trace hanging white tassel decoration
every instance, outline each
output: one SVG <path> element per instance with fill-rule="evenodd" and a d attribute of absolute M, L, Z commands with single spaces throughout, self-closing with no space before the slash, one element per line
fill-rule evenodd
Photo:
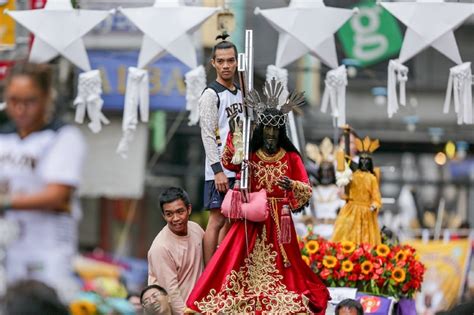
<path fill-rule="evenodd" d="M 338 68 L 328 71 L 325 81 L 325 88 L 322 99 L 321 106 L 321 111 L 326 114 L 329 104 L 332 110 L 332 114 L 337 120 L 337 126 L 340 127 L 344 126 L 346 123 L 346 97 L 347 75 L 347 71 L 345 65 L 338 66 Z"/>
<path fill-rule="evenodd" d="M 399 103 L 404 106 L 406 105 L 406 83 L 408 79 L 408 73 L 409 69 L 405 66 L 396 60 L 390 60 L 388 68 L 387 93 L 387 102 L 388 106 L 387 108 L 389 119 L 397 112 L 399 107 Z M 397 81 L 399 84 L 399 88 L 400 98 L 398 102 L 396 89 Z"/>
<path fill-rule="evenodd" d="M 185 74 L 186 92 L 186 110 L 190 112 L 188 118 L 189 120 L 188 125 L 191 126 L 196 125 L 199 121 L 199 99 L 202 93 L 206 87 L 206 75 L 204 67 L 201 65 L 196 68 L 190 71 Z"/>
<path fill-rule="evenodd" d="M 122 127 L 123 134 L 118 146 L 117 151 L 123 158 L 127 158 L 127 153 L 129 149 L 129 145 L 133 139 L 133 135 L 136 129 L 138 122 L 138 110 L 140 113 L 141 122 L 148 122 L 149 114 L 149 78 L 147 70 L 131 67 L 130 66 L 127 82 Z"/>
<path fill-rule="evenodd" d="M 92 132 L 96 133 L 100 132 L 102 128 L 102 124 L 109 124 L 109 121 L 102 112 L 103 101 L 101 97 L 102 91 L 102 84 L 99 70 L 92 70 L 90 71 L 84 72 L 79 75 L 78 90 L 78 94 L 73 103 L 76 108 L 75 121 L 78 123 L 82 124 L 87 113 L 87 115 L 90 120 L 88 126 Z"/>
<path fill-rule="evenodd" d="M 472 78 L 471 63 L 467 62 L 451 68 L 448 83 L 443 113 L 449 113 L 451 101 L 451 94 L 454 94 L 454 108 L 457 115 L 457 120 L 458 124 L 473 124 L 473 112 L 472 108 L 473 104 L 472 93 Z"/>
<path fill-rule="evenodd" d="M 266 77 L 266 81 L 270 82 L 273 77 L 283 85 L 283 91 L 280 96 L 279 101 L 280 104 L 284 102 L 288 96 L 288 73 L 287 69 L 276 67 L 278 66 L 272 65 L 268 65 L 267 68 Z"/>

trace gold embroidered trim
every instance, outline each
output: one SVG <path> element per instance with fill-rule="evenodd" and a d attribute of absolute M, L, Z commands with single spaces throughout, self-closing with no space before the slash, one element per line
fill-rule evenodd
<path fill-rule="evenodd" d="M 232 153 L 228 146 L 226 144 L 224 147 L 224 150 L 222 154 L 222 158 L 223 164 L 227 165 L 231 165 L 230 164 L 232 157 Z"/>
<path fill-rule="evenodd" d="M 280 148 L 280 149 L 276 154 L 272 155 L 271 156 L 266 154 L 262 149 L 257 150 L 256 154 L 261 160 L 265 162 L 272 163 L 280 160 L 285 156 L 286 152 L 283 148 Z"/>
<path fill-rule="evenodd" d="M 292 182 L 292 191 L 294 195 L 294 197 L 297 202 L 297 208 L 299 208 L 303 206 L 309 201 L 312 196 L 312 188 L 307 184 L 296 180 Z"/>
<path fill-rule="evenodd" d="M 278 179 L 287 174 L 288 169 L 288 165 L 286 161 L 282 163 L 281 161 L 271 162 L 274 164 L 268 164 L 264 161 L 260 161 L 256 162 L 252 161 L 251 163 L 252 171 L 256 181 L 256 186 L 255 188 L 257 191 L 263 188 L 268 192 L 266 193 L 272 193 L 277 184 Z"/>
<path fill-rule="evenodd" d="M 271 205 L 270 213 L 275 224 L 276 225 L 277 233 L 279 239 L 278 244 L 279 242 L 279 248 L 282 255 L 285 267 L 287 267 L 291 266 L 291 264 L 288 259 L 288 257 L 285 250 L 283 245 L 280 241 L 281 236 L 281 232 L 279 219 L 278 206 L 278 200 L 275 199 L 277 198 L 273 198 L 271 199 L 270 200 L 270 207 Z"/>
<path fill-rule="evenodd" d="M 254 314 L 257 312 L 261 312 L 265 314 L 286 314 L 302 312 L 308 314 L 308 309 L 306 303 L 300 295 L 293 291 L 289 291 L 282 281 L 283 277 L 276 267 L 276 260 L 277 253 L 272 249 L 273 244 L 267 244 L 266 228 L 264 225 L 261 236 L 257 238 L 252 252 L 245 260 L 245 264 L 237 271 L 233 270 L 227 277 L 218 294 L 215 289 L 212 289 L 207 296 L 200 301 L 195 301 L 195 304 L 202 313 L 212 313 L 233 314 L 237 313 Z"/>

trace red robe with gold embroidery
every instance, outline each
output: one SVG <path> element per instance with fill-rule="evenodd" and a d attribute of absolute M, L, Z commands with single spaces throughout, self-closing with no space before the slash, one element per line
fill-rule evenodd
<path fill-rule="evenodd" d="M 285 203 L 292 209 L 300 209 L 311 199 L 311 188 L 305 168 L 299 155 L 295 152 L 288 152 L 281 149 L 275 156 L 268 156 L 261 150 L 251 154 L 251 191 L 257 191 L 263 188 L 267 191 L 270 214 L 265 222 L 257 223 L 242 220 L 236 221 L 207 266 L 188 299 L 187 307 L 199 313 L 220 313 L 224 314 L 237 313 L 254 314 L 267 313 L 282 314 L 303 313 L 324 314 L 329 296 L 328 290 L 322 282 L 302 260 L 294 227 L 291 220 L 291 243 L 283 244 L 278 240 L 281 224 L 281 208 Z M 230 163 L 233 155 L 233 146 L 229 136 L 222 158 L 223 166 L 234 171 L 239 171 L 239 167 Z M 288 191 L 281 190 L 276 183 L 284 175 L 293 180 L 292 189 Z"/>

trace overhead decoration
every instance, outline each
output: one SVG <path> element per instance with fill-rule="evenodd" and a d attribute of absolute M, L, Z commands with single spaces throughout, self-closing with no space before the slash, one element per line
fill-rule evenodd
<path fill-rule="evenodd" d="M 117 153 L 121 155 L 123 158 L 127 158 L 127 153 L 138 123 L 138 110 L 140 113 L 140 117 L 143 122 L 148 122 L 149 116 L 149 78 L 147 70 L 131 67 L 128 69 L 129 73 L 127 80 L 127 87 L 125 97 L 125 101 L 123 113 L 122 128 L 122 137 L 117 148 Z"/>
<path fill-rule="evenodd" d="M 146 66 L 153 61 L 167 53 L 171 54 L 192 69 L 197 68 L 197 56 L 192 35 L 198 28 L 203 23 L 216 12 L 219 8 L 209 7 L 200 7 L 186 6 L 179 0 L 156 0 L 152 7 L 119 9 L 124 15 L 144 33 L 142 44 L 139 56 L 137 69 L 145 71 Z M 126 117 L 127 113 L 131 114 L 137 111 L 137 107 L 140 106 L 140 102 L 126 102 L 124 110 L 124 122 L 128 121 L 133 125 L 123 124 L 123 130 L 124 134 L 119 146 L 122 155 L 127 148 L 126 143 L 133 139 L 133 135 L 130 131 L 134 129 L 133 124 L 134 120 Z M 126 99 L 134 100 L 138 100 L 137 92 L 141 89 L 135 85 L 148 85 L 148 80 L 145 76 L 142 80 L 127 80 Z M 192 74 L 205 75 L 205 71 L 196 71 Z M 205 77 L 199 80 L 195 78 L 191 80 L 199 82 L 205 81 Z M 141 120 L 147 123 L 148 117 L 141 116 Z M 197 88 L 201 84 L 190 84 L 187 89 L 191 86 Z M 187 104 L 187 108 L 195 107 L 197 103 L 195 105 Z M 193 92 L 188 91 L 187 95 L 193 94 Z M 195 97 L 188 97 L 191 99 L 195 101 Z M 129 67 L 129 76 L 132 72 Z"/>
<path fill-rule="evenodd" d="M 196 125 L 199 121 L 199 113 L 198 102 L 200 97 L 202 93 L 206 87 L 206 79 L 205 70 L 202 65 L 185 74 L 185 82 L 187 87 L 186 92 L 186 110 L 190 111 L 188 125 Z"/>
<path fill-rule="evenodd" d="M 454 93 L 454 102 L 459 124 L 473 124 L 471 81 L 472 82 L 470 63 L 463 63 L 454 35 L 453 31 L 474 13 L 474 4 L 445 2 L 441 0 L 419 0 L 415 2 L 384 2 L 380 4 L 399 20 L 408 27 L 407 28 L 398 60 L 390 60 L 388 74 L 388 114 L 391 118 L 398 110 L 399 104 L 406 105 L 405 84 L 407 80 L 408 68 L 403 64 L 426 48 L 431 46 L 458 65 L 450 69 L 450 76 L 445 103 L 444 111 L 448 113 L 451 100 L 451 93 Z M 400 82 L 400 100 L 397 99 L 396 86 Z"/>
<path fill-rule="evenodd" d="M 106 11 L 74 9 L 71 4 L 70 0 L 48 0 L 44 9 L 17 11 L 6 11 L 11 17 L 30 31 L 35 37 L 29 56 L 29 61 L 39 63 L 47 62 L 60 55 L 64 57 L 84 71 L 79 77 L 78 95 L 74 102 L 76 109 L 76 121 L 82 124 L 86 112 L 91 122 L 88 127 L 94 132 L 100 132 L 102 123 L 109 123 L 101 111 L 103 103 L 101 97 L 101 79 L 98 71 L 92 71 L 82 37 L 109 16 L 114 11 Z"/>
<path fill-rule="evenodd" d="M 345 87 L 347 83 L 347 74 L 343 66 L 338 67 L 338 63 L 334 35 L 352 16 L 355 11 L 351 9 L 346 9 L 326 7 L 322 0 L 309 1 L 305 0 L 291 0 L 289 7 L 261 10 L 257 7 L 254 14 L 260 14 L 280 33 L 279 38 L 275 65 L 280 68 L 284 67 L 308 53 L 321 60 L 324 64 L 333 69 L 329 71 L 326 80 L 326 87 L 325 94 L 329 93 L 332 97 L 327 96 L 322 99 L 327 101 L 322 107 L 322 111 L 330 104 L 332 109 L 332 113 L 337 119 L 338 126 L 345 125 Z"/>
<path fill-rule="evenodd" d="M 473 114 L 472 109 L 473 102 L 472 95 L 472 83 L 473 79 L 471 68 L 471 62 L 466 62 L 459 65 L 452 67 L 450 71 L 443 112 L 446 114 L 449 113 L 451 102 L 451 95 L 453 95 L 455 112 L 457 112 L 458 124 L 473 124 L 472 117 Z"/>

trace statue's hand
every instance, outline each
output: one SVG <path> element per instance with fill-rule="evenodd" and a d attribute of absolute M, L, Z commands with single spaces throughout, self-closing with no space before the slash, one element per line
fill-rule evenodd
<path fill-rule="evenodd" d="M 230 118 L 229 116 L 229 126 L 230 132 L 240 131 L 241 129 L 241 125 L 240 118 L 237 114 L 233 114 Z"/>
<path fill-rule="evenodd" d="M 292 180 L 286 176 L 283 176 L 277 181 L 277 185 L 283 190 L 290 190 L 292 185 Z"/>

